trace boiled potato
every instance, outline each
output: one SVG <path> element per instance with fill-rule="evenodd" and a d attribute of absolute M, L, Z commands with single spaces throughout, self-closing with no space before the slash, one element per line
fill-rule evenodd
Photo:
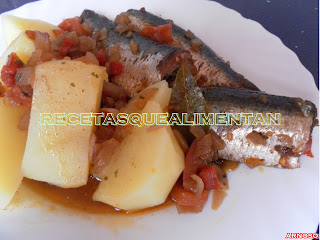
<path fill-rule="evenodd" d="M 156 83 L 148 87 L 149 88 L 157 88 L 158 90 L 150 100 L 151 101 L 153 101 L 159 103 L 162 110 L 164 111 L 168 106 L 170 99 L 172 91 L 172 89 L 168 87 L 168 82 L 164 80 L 161 81 Z"/>
<path fill-rule="evenodd" d="M 5 103 L 4 98 L 0 98 L 0 131 L 1 135 L 0 140 L 0 209 L 4 208 L 8 205 L 14 194 L 18 188 L 22 179 L 21 164 L 25 148 L 25 145 L 27 137 L 27 131 L 23 131 L 18 129 L 18 125 L 19 121 L 26 111 L 26 109 L 21 107 L 16 106 L 12 106 Z"/>
<path fill-rule="evenodd" d="M 165 201 L 171 190 L 184 168 L 184 154 L 174 136 L 170 126 L 144 126 L 142 127 L 135 127 L 131 133 L 123 139 L 118 149 L 113 155 L 111 161 L 104 170 L 105 176 L 102 180 L 93 196 L 93 200 L 103 202 L 124 210 L 136 210 L 150 207 L 158 205 Z M 159 113 L 163 112 L 159 103 L 151 101 L 149 101 L 142 112 L 147 113 Z"/>
<path fill-rule="evenodd" d="M 19 186 L 22 179 L 21 166 L 27 138 L 27 131 L 22 131 L 17 128 L 21 118 L 26 111 L 26 109 L 21 107 L 8 105 L 4 102 L 4 98 L 0 98 L 0 130 L 1 134 L 0 143 L 0 209 L 5 208 L 9 203 Z M 10 54 L 14 51 L 25 64 L 27 62 L 35 49 L 34 42 L 27 37 L 25 33 L 21 33 L 11 44 L 1 57 L 0 60 L 0 70 L 5 65 L 9 54 Z M 8 33 L 9 35 L 15 31 L 13 27 Z M 47 30 L 42 28 L 43 32 Z"/>
<path fill-rule="evenodd" d="M 161 81 L 151 85 L 145 89 L 141 92 L 139 93 L 142 93 L 148 89 L 152 88 L 156 88 L 157 90 L 157 92 L 148 100 L 152 101 L 157 102 L 159 103 L 162 110 L 165 110 L 168 106 L 168 104 L 170 100 L 172 89 L 168 87 L 168 82 L 164 80 Z M 136 110 L 134 106 L 135 104 L 135 102 L 139 96 L 139 94 L 138 94 L 131 99 L 130 100 L 127 105 L 123 110 L 125 112 L 131 113 L 132 111 L 136 112 Z"/>
<path fill-rule="evenodd" d="M 63 60 L 45 62 L 37 66 L 35 72 L 35 78 L 31 114 L 25 154 L 23 159 L 22 168 L 23 175 L 28 178 L 49 183 L 64 188 L 70 188 L 79 187 L 87 183 L 89 172 L 89 143 L 91 135 L 94 129 L 93 125 L 49 125 L 51 120 L 47 122 L 40 122 L 40 113 L 84 113 L 97 112 L 100 106 L 101 97 L 103 82 L 108 77 L 105 68 L 96 65 L 88 64 L 79 61 Z M 63 119 L 60 114 L 59 120 L 60 124 Z"/>
<path fill-rule="evenodd" d="M 56 29 L 60 29 L 58 27 L 40 20 L 27 19 L 21 18 L 5 14 L 7 15 L 2 15 L 2 22 L 4 37 L 6 45 L 7 46 L 9 46 L 13 40 L 14 40 L 23 32 L 27 30 L 35 30 L 43 32 L 48 32 L 51 37 L 54 37 L 54 34 L 52 30 Z"/>

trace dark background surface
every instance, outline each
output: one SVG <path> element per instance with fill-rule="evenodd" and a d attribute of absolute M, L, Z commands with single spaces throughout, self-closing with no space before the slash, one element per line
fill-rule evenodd
<path fill-rule="evenodd" d="M 246 18 L 254 20 L 260 23 L 266 29 L 280 38 L 284 44 L 296 53 L 302 63 L 312 74 L 319 89 L 319 42 L 318 38 L 319 28 L 319 4 L 318 0 L 213 0 L 227 7 L 235 10 L 242 14 Z M 16 8 L 26 3 L 36 1 L 34 0 L 0 0 L 0 13 Z"/>
<path fill-rule="evenodd" d="M 242 14 L 246 18 L 254 20 L 260 23 L 266 29 L 280 38 L 284 44 L 296 53 L 302 63 L 312 74 L 319 89 L 319 10 L 318 8 L 319 4 L 318 0 L 214 0 L 217 2 L 227 7 L 235 10 Z M 34 0 L 0 0 L 0 13 L 16 8 L 26 3 L 36 1 Z M 317 232 L 319 233 L 319 227 Z"/>
<path fill-rule="evenodd" d="M 227 7 L 235 10 L 242 14 L 246 18 L 254 20 L 260 23 L 266 29 L 280 38 L 284 44 L 296 53 L 302 63 L 312 74 L 319 89 L 319 16 L 319 0 L 214 0 Z"/>

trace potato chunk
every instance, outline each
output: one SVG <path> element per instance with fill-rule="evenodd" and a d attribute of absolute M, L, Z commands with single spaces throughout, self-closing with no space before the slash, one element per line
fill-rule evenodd
<path fill-rule="evenodd" d="M 0 143 L 0 209 L 5 208 L 9 203 L 20 185 L 22 178 L 21 166 L 27 138 L 27 131 L 22 131 L 18 129 L 18 123 L 27 110 L 24 108 L 10 105 L 5 103 L 4 98 L 0 98 L 0 130 L 1 134 Z M 9 53 L 15 52 L 24 63 L 28 61 L 32 53 L 35 49 L 34 45 L 34 41 L 30 40 L 23 31 L 27 29 L 36 30 L 52 33 L 51 29 L 57 29 L 58 27 L 39 21 L 31 21 L 7 15 L 2 15 L 6 44 L 10 45 L 0 58 L 0 70 L 6 64 Z"/>
<path fill-rule="evenodd" d="M 133 131 L 128 136 L 124 138 L 117 151 L 113 154 L 111 162 L 105 169 L 105 176 L 93 196 L 93 200 L 103 202 L 124 210 L 135 210 L 155 206 L 164 202 L 184 168 L 184 154 L 174 136 L 170 126 L 145 126 L 143 127 L 134 127 Z M 142 112 L 147 113 L 159 113 L 163 112 L 159 103 L 149 101 Z"/>
<path fill-rule="evenodd" d="M 168 87 L 168 82 L 164 80 L 161 81 L 156 83 L 149 86 L 148 88 L 157 88 L 158 90 L 155 94 L 150 100 L 151 101 L 153 101 L 159 103 L 161 108 L 163 111 L 167 110 L 171 95 L 172 91 L 172 89 Z"/>
<path fill-rule="evenodd" d="M 132 98 L 130 100 L 127 105 L 123 110 L 126 112 L 131 113 L 132 111 L 136 111 L 135 104 L 135 103 L 139 97 L 139 95 L 151 88 L 154 88 L 158 90 L 155 93 L 149 100 L 152 101 L 159 103 L 162 110 L 163 110 L 167 109 L 170 99 L 172 91 L 172 89 L 168 87 L 168 82 L 164 80 L 163 80 L 153 84 L 146 88 L 138 94 L 137 94 Z"/>
<path fill-rule="evenodd" d="M 35 30 L 43 32 L 48 32 L 51 37 L 54 37 L 54 34 L 52 30 L 57 29 L 61 29 L 58 27 L 43 21 L 39 20 L 27 19 L 21 18 L 6 14 L 1 17 L 4 35 L 6 46 L 9 46 L 11 43 L 13 41 L 23 32 L 27 30 Z"/>
<path fill-rule="evenodd" d="M 65 188 L 78 187 L 86 184 L 89 173 L 89 141 L 95 126 L 87 125 L 49 125 L 53 120 L 49 120 L 41 125 L 40 118 L 40 113 L 60 113 L 64 114 L 73 113 L 86 113 L 97 112 L 100 105 L 103 81 L 107 79 L 106 68 L 78 61 L 64 60 L 58 60 L 44 63 L 37 66 L 35 73 L 34 91 L 32 103 L 31 115 L 26 149 L 22 165 L 22 171 L 24 176 L 35 180 L 42 181 Z M 63 116 L 60 116 L 58 122 L 63 123 Z M 72 123 L 76 120 L 73 118 Z"/>
<path fill-rule="evenodd" d="M 0 98 L 0 131 L 1 135 L 0 140 L 0 209 L 5 208 L 9 203 L 19 186 L 22 179 L 21 166 L 23 156 L 25 148 L 25 144 L 27 137 L 27 131 L 23 131 L 18 129 L 18 124 L 21 118 L 27 110 L 24 108 L 16 106 L 12 106 L 5 103 L 4 98 Z"/>

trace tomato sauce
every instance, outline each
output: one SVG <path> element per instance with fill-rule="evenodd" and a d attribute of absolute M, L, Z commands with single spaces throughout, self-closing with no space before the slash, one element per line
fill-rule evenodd
<path fill-rule="evenodd" d="M 237 169 L 240 163 L 238 162 L 226 160 L 224 160 L 221 166 L 221 168 L 224 172 L 233 171 Z"/>
<path fill-rule="evenodd" d="M 98 187 L 99 181 L 92 177 L 89 177 L 87 185 L 83 186 L 79 188 L 72 188 L 66 189 L 54 186 L 47 183 L 37 181 L 25 178 L 23 180 L 23 184 L 33 191 L 52 202 L 70 209 L 78 210 L 83 212 L 95 214 L 114 215 L 129 215 L 129 216 L 146 214 L 150 213 L 155 212 L 168 207 L 174 205 L 174 202 L 169 198 L 161 205 L 133 212 L 130 212 L 118 209 L 106 204 L 92 200 L 92 196 L 95 191 Z"/>

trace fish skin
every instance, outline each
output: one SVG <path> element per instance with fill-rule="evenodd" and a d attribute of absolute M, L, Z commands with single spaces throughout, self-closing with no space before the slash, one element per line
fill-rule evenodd
<path fill-rule="evenodd" d="M 172 23 L 172 32 L 174 41 L 180 45 L 184 49 L 189 51 L 194 61 L 194 64 L 198 70 L 197 79 L 199 85 L 204 86 L 214 85 L 217 86 L 222 86 L 234 88 L 242 88 L 254 90 L 259 90 L 253 83 L 248 80 L 242 75 L 236 72 L 220 57 L 209 47 L 205 43 L 195 36 L 192 40 L 199 42 L 204 46 L 199 51 L 195 51 L 191 50 L 191 40 L 184 36 L 186 31 L 180 27 L 176 25 L 170 20 L 165 20 L 146 11 L 130 9 L 126 13 L 134 26 L 140 31 L 143 27 L 148 26 L 156 26 L 165 24 Z"/>
<path fill-rule="evenodd" d="M 294 98 L 270 95 L 257 91 L 232 89 L 223 87 L 202 87 L 201 89 L 207 104 L 207 112 L 254 113 L 266 113 L 270 112 L 275 113 L 281 113 L 281 125 L 261 126 L 260 124 L 255 126 L 248 126 L 244 125 L 240 126 L 209 126 L 213 130 L 226 142 L 226 147 L 222 150 L 218 151 L 219 158 L 233 161 L 244 162 L 249 158 L 253 158 L 264 159 L 264 165 L 281 168 L 299 168 L 299 157 L 304 154 L 314 126 L 317 124 L 316 115 L 317 117 L 317 110 L 314 104 L 309 101 L 303 100 L 299 98 Z M 255 145 L 246 139 L 246 136 L 253 131 L 255 131 L 264 135 L 268 132 L 273 132 L 273 135 L 267 139 L 267 145 Z M 286 146 L 279 137 L 280 133 L 289 136 L 292 140 L 292 152 L 286 156 L 274 149 L 276 145 Z M 227 133 L 232 133 L 233 139 L 228 140 Z"/>
<path fill-rule="evenodd" d="M 101 30 L 105 27 L 107 30 L 108 35 L 107 39 L 103 41 L 104 46 L 106 47 L 107 53 L 110 57 L 110 51 L 115 44 L 119 44 L 121 48 L 120 53 L 121 56 L 120 61 L 123 66 L 123 72 L 119 75 L 111 77 L 111 81 L 117 85 L 123 87 L 131 97 L 141 90 L 154 83 L 162 80 L 174 73 L 176 69 L 179 69 L 181 58 L 185 57 L 191 60 L 190 54 L 186 51 L 177 47 L 159 44 L 147 39 L 136 33 L 133 33 L 132 37 L 128 38 L 115 31 L 117 25 L 107 18 L 90 10 L 84 10 L 81 16 L 82 21 L 87 22 L 92 29 L 97 31 Z M 130 41 L 134 41 L 138 45 L 139 51 L 136 55 L 132 53 L 130 47 Z"/>

